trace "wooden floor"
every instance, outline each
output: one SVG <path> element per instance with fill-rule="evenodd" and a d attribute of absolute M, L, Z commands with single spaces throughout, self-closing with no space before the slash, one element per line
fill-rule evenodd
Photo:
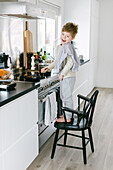
<path fill-rule="evenodd" d="M 111 89 L 99 88 L 99 95 L 97 100 L 97 104 L 95 110 L 94 120 L 92 128 L 93 137 L 94 141 L 95 151 L 94 153 L 91 153 L 90 145 L 88 143 L 87 150 L 87 165 L 84 165 L 83 161 L 82 152 L 83 151 L 67 148 L 65 148 L 57 146 L 54 159 L 52 161 L 50 157 L 54 137 L 54 133 L 52 136 L 43 146 L 40 151 L 39 155 L 29 167 L 27 170 L 113 170 L 113 89 Z M 67 142 L 73 144 L 81 146 L 81 140 L 73 137 L 69 137 Z"/>

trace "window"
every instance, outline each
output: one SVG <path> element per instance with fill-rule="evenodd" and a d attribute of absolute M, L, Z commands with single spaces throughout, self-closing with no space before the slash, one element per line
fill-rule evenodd
<path fill-rule="evenodd" d="M 45 49 L 48 54 L 49 52 L 52 57 L 53 55 L 53 47 L 55 39 L 55 19 L 47 18 L 44 20 L 39 20 L 38 23 L 38 51 L 40 51 L 41 47 L 44 51 Z"/>
<path fill-rule="evenodd" d="M 50 56 L 54 56 L 54 49 L 58 43 L 59 28 L 59 26 L 61 30 L 61 27 L 57 24 L 61 23 L 58 21 L 62 19 L 59 16 L 60 10 L 60 6 L 56 5 L 51 5 L 53 4 L 45 1 L 39 1 L 39 3 L 38 4 L 41 10 L 41 16 L 45 18 L 46 19 L 42 19 L 36 22 L 38 23 L 37 30 L 37 35 L 38 41 L 37 39 L 38 44 L 37 42 L 38 47 L 38 51 L 40 51 L 41 47 L 44 51 L 45 49 L 47 53 L 50 53 Z"/>
<path fill-rule="evenodd" d="M 52 57 L 53 55 L 53 46 L 55 39 L 55 19 L 53 19 L 47 18 L 46 21 L 46 51 L 48 54 L 49 52 Z"/>
<path fill-rule="evenodd" d="M 45 20 L 40 19 L 39 21 L 38 19 L 38 45 L 37 43 L 38 47 L 38 51 L 40 51 L 41 48 L 45 48 L 45 33 L 46 35 L 45 30 Z"/>
<path fill-rule="evenodd" d="M 0 24 L 1 22 L 0 29 L 1 42 L 3 42 L 0 45 L 1 52 L 4 52 L 10 56 L 13 64 L 15 64 L 15 63 L 17 52 L 23 52 L 24 48 L 23 50 L 23 20 L 15 18 L 11 18 L 3 17 L 4 18 L 0 18 Z"/>

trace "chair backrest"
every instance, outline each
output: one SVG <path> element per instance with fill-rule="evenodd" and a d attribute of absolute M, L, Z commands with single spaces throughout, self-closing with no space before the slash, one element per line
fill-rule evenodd
<path fill-rule="evenodd" d="M 86 118 L 86 123 L 85 124 L 89 126 L 92 124 L 93 117 L 94 113 L 95 106 L 97 98 L 97 96 L 99 92 L 100 91 L 96 90 L 89 99 L 89 101 L 84 101 L 83 111 L 84 115 L 83 117 Z"/>

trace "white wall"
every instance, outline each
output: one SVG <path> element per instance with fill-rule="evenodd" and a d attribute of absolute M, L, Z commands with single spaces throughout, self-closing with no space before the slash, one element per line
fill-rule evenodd
<path fill-rule="evenodd" d="M 99 54 L 98 65 L 96 83 L 96 85 L 100 87 L 113 88 L 113 75 L 112 77 L 113 69 L 113 0 L 100 0 L 100 14 L 99 31 L 99 47 L 98 56 Z"/>
<path fill-rule="evenodd" d="M 91 6 L 90 17 L 91 21 L 90 30 L 90 53 L 89 51 L 90 57 L 89 56 L 90 60 L 89 73 L 89 89 L 91 89 L 91 88 L 96 86 L 96 81 L 95 81 L 97 76 L 96 72 L 97 68 L 97 64 L 99 56 L 98 55 L 98 51 L 99 47 L 98 49 L 99 33 L 99 0 L 91 0 Z"/>
<path fill-rule="evenodd" d="M 85 95 L 89 94 L 94 87 L 96 86 L 95 82 L 95 78 L 97 75 L 95 74 L 97 69 L 98 53 L 98 36 L 99 16 L 99 0 L 75 0 L 65 0 L 64 9 L 64 23 L 67 22 L 71 21 L 73 22 L 77 22 L 79 25 L 80 33 L 79 31 L 80 37 L 81 44 L 82 42 L 86 51 L 87 49 L 87 53 L 89 53 L 89 57 L 90 61 L 81 66 L 77 74 L 76 75 L 76 83 L 75 88 L 73 93 L 74 105 L 76 108 L 76 97 L 78 93 Z M 76 36 L 75 40 L 77 38 Z M 85 53 L 82 54 L 85 55 Z"/>
<path fill-rule="evenodd" d="M 67 22 L 75 22 L 73 23 L 78 24 L 78 33 L 75 39 L 76 43 L 77 43 L 77 47 L 79 51 L 79 54 L 84 55 L 84 58 L 89 58 L 89 47 L 90 31 L 90 0 L 65 0 L 64 11 L 64 23 Z"/>

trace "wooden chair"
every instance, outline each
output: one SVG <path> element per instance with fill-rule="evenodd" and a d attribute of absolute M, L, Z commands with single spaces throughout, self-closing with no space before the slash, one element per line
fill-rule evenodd
<path fill-rule="evenodd" d="M 90 98 L 83 96 L 79 94 L 77 97 L 78 97 L 78 108 L 77 110 L 73 110 L 69 108 L 63 107 L 62 106 L 63 115 L 64 113 L 65 122 L 55 122 L 54 126 L 55 126 L 56 130 L 57 128 L 54 140 L 53 147 L 51 155 L 51 159 L 55 158 L 54 157 L 55 152 L 56 148 L 56 145 L 66 147 L 83 150 L 83 154 L 84 164 L 87 164 L 86 151 L 86 145 L 90 142 L 92 152 L 94 152 L 94 148 L 92 134 L 91 129 L 93 118 L 94 112 L 97 96 L 99 92 L 97 89 L 92 95 Z M 75 136 L 73 137 L 78 137 L 82 139 L 82 147 L 77 147 L 69 145 L 66 145 L 67 137 L 68 135 Z M 71 112 L 72 114 L 71 122 L 69 124 L 66 120 L 66 111 Z M 81 136 L 69 133 L 67 132 L 70 131 L 81 131 Z M 63 144 L 59 144 L 57 143 L 64 135 L 64 139 Z M 64 130 L 64 132 L 59 138 L 58 136 L 60 128 L 62 130 Z M 88 130 L 89 137 L 85 137 L 85 130 Z M 82 98 L 82 103 L 80 106 L 80 101 Z M 82 108 L 81 107 L 82 104 Z M 87 143 L 86 141 L 87 139 Z"/>

